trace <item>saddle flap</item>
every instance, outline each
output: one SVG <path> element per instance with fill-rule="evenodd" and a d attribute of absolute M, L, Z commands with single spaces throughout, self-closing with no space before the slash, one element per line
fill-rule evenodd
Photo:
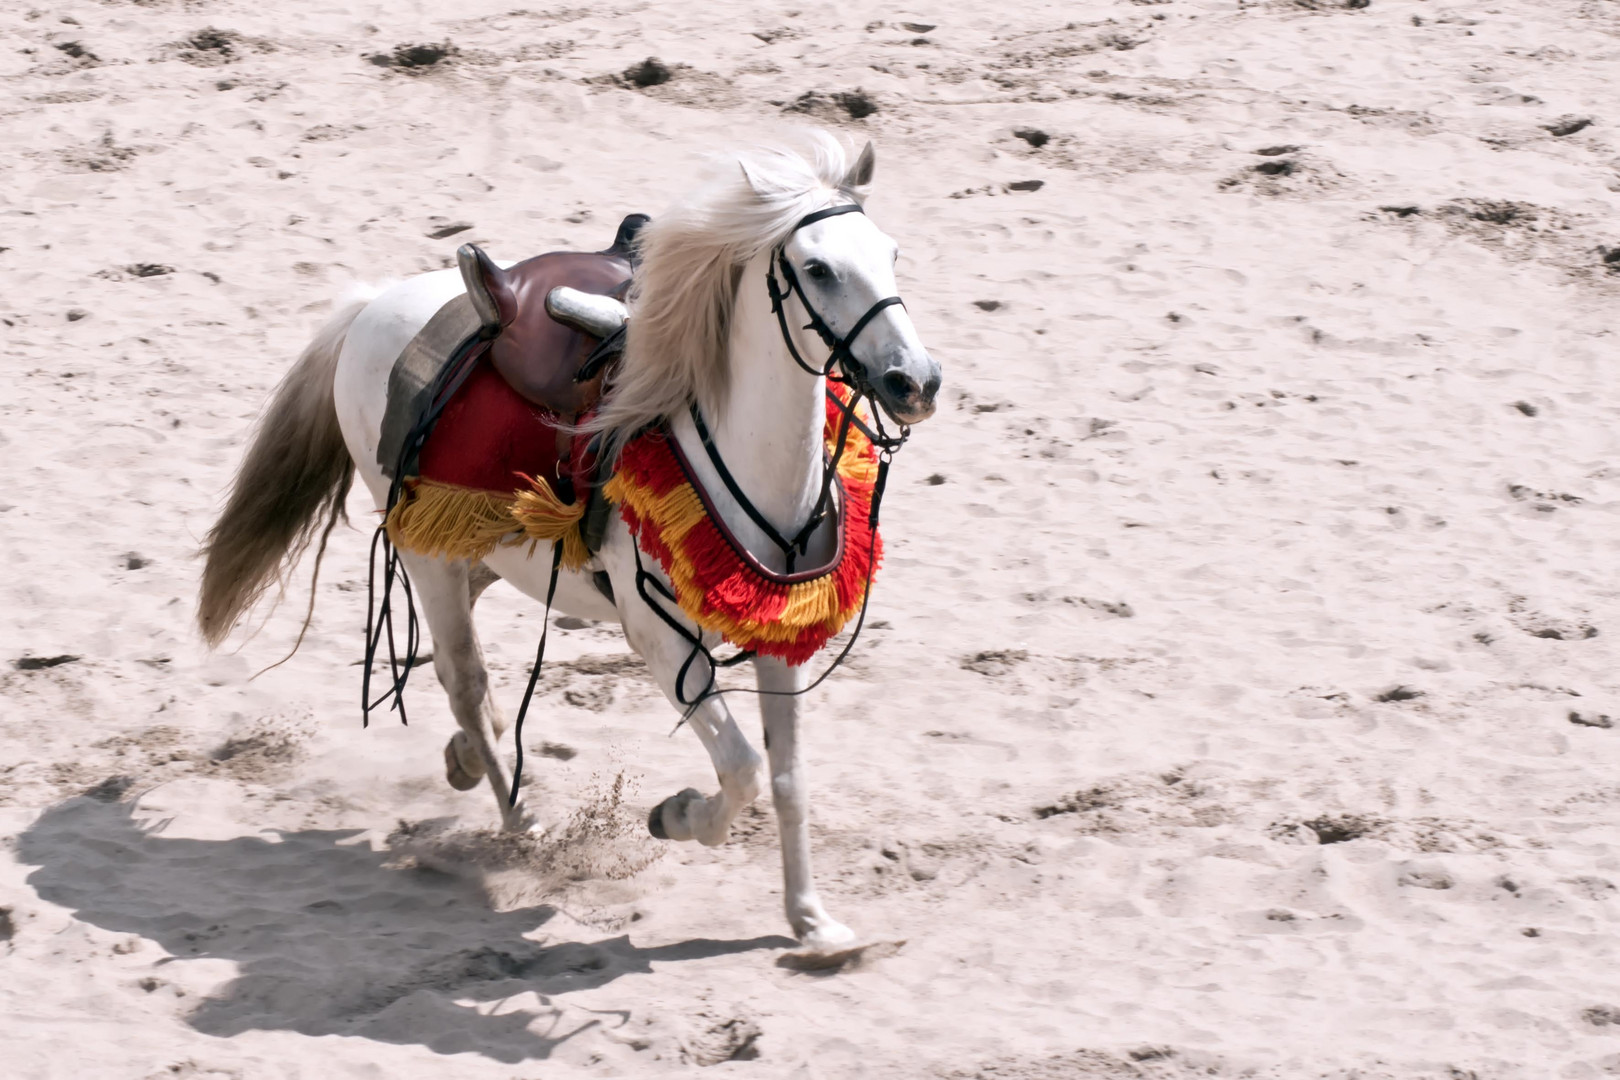
<path fill-rule="evenodd" d="M 469 298 L 481 322 L 480 335 L 486 339 L 493 338 L 516 318 L 519 310 L 516 291 L 507 274 L 480 247 L 469 243 L 461 246 L 457 251 L 458 266 Z"/>

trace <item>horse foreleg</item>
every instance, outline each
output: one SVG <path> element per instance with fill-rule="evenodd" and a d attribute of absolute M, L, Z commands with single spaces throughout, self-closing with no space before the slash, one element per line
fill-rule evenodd
<path fill-rule="evenodd" d="M 728 711 L 714 698 L 698 707 L 688 721 L 709 754 L 720 784 L 720 792 L 707 798 L 695 789 L 689 788 L 665 800 L 651 811 L 648 823 L 651 834 L 660 839 L 685 840 L 694 839 L 707 846 L 716 846 L 727 842 L 730 828 L 737 814 L 757 797 L 760 789 L 759 774 L 763 763 Z"/>
<path fill-rule="evenodd" d="M 507 830 L 526 828 L 530 819 L 521 797 L 509 806 L 513 777 L 497 746 L 507 724 L 494 699 L 472 615 L 473 602 L 494 578 L 487 570 L 476 570 L 465 562 L 438 560 L 401 552 L 432 637 L 434 666 L 460 729 L 446 750 L 447 774 L 453 786 L 464 789 L 475 785 L 479 777 L 487 777 Z"/>
<path fill-rule="evenodd" d="M 762 759 L 748 741 L 720 697 L 704 699 L 687 719 L 709 754 L 720 785 L 719 792 L 709 797 L 690 787 L 654 806 L 648 821 L 649 830 L 657 839 L 696 840 L 710 847 L 725 843 L 735 816 L 759 795 Z M 610 533 L 604 553 L 618 600 L 621 620 L 630 644 L 644 660 L 669 701 L 684 713 L 687 707 L 681 704 L 682 690 L 689 701 L 707 685 L 711 668 L 699 654 L 685 673 L 684 687 L 677 687 L 683 666 L 691 654 L 691 646 L 641 600 L 635 591 L 634 562 L 628 546 L 632 541 L 622 526 Z M 680 615 L 680 620 L 696 633 L 696 628 Z"/>
<path fill-rule="evenodd" d="M 805 668 L 762 656 L 754 661 L 764 724 L 773 798 L 778 820 L 783 863 L 785 913 L 795 934 L 809 949 L 832 950 L 854 942 L 854 932 L 827 914 L 816 892 L 812 875 L 809 830 L 809 802 L 808 781 L 799 738 L 798 725 L 801 697 L 788 695 L 803 688 L 806 682 Z"/>

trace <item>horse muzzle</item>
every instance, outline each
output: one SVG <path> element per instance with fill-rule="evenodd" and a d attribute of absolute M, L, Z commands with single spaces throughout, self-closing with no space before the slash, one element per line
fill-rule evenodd
<path fill-rule="evenodd" d="M 919 423 L 931 417 L 936 409 L 936 397 L 942 381 L 941 368 L 932 358 L 925 358 L 922 363 L 902 363 L 891 366 L 868 385 L 867 389 L 871 396 L 896 423 L 908 425 Z"/>

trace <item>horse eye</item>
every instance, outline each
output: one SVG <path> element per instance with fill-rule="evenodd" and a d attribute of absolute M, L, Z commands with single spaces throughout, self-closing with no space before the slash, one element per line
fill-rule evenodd
<path fill-rule="evenodd" d="M 824 263 L 817 261 L 810 261 L 805 266 L 805 271 L 808 276 L 815 280 L 824 280 L 829 277 L 829 272 L 828 268 Z"/>

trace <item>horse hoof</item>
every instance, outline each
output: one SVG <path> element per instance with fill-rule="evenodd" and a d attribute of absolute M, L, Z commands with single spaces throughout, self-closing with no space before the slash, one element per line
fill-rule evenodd
<path fill-rule="evenodd" d="M 857 970 L 874 961 L 897 955 L 907 942 L 903 939 L 889 941 L 859 942 L 828 946 L 809 944 L 784 954 L 777 960 L 778 966 L 798 971 L 825 974 Z"/>
<path fill-rule="evenodd" d="M 816 926 L 798 935 L 800 940 L 801 949 L 806 952 L 828 955 L 844 952 L 857 947 L 857 936 L 849 927 L 829 918 L 823 918 Z"/>
<path fill-rule="evenodd" d="M 692 788 L 687 788 L 665 800 L 653 808 L 649 815 L 648 826 L 650 834 L 660 840 L 678 839 L 683 841 L 693 839 L 690 829 L 689 819 L 685 815 L 690 804 L 704 801 L 702 793 Z M 672 837 L 665 823 L 664 813 L 667 808 L 675 815 L 677 834 L 685 834 Z"/>
<path fill-rule="evenodd" d="M 532 813 L 525 807 L 520 804 L 516 811 L 503 816 L 502 832 L 511 835 L 538 835 L 543 831 Z"/>
<path fill-rule="evenodd" d="M 473 789 L 481 783 L 482 777 L 472 775 L 464 768 L 456 751 L 455 739 L 453 737 L 445 746 L 446 777 L 449 784 L 458 791 L 465 791 Z"/>

